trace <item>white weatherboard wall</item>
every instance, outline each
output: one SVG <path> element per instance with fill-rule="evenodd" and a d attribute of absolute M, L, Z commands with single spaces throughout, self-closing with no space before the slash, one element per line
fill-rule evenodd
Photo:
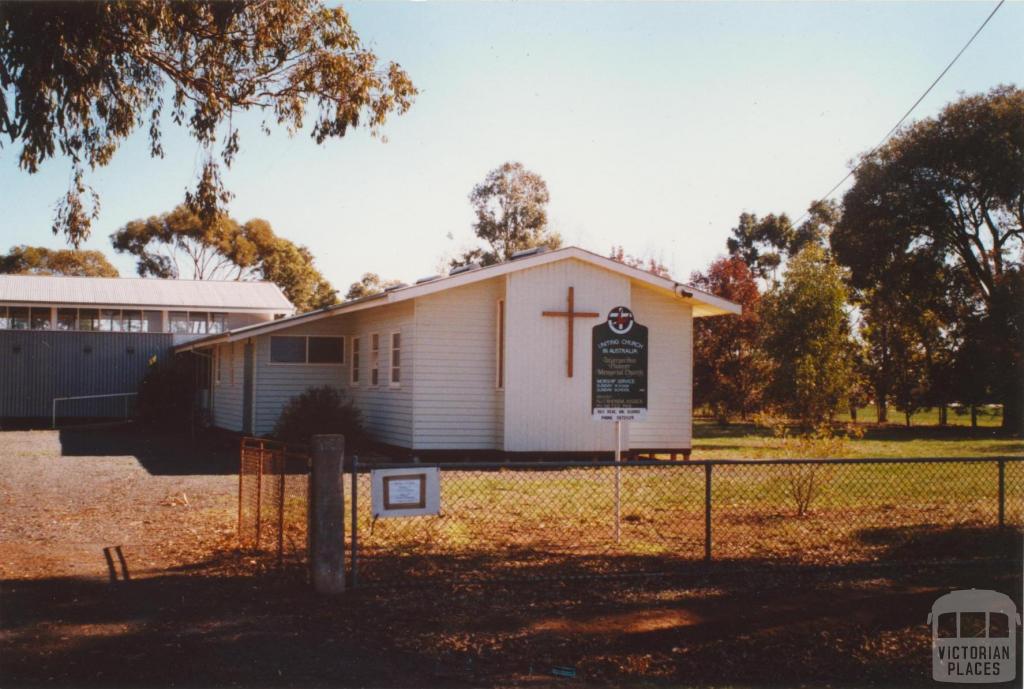
<path fill-rule="evenodd" d="M 673 296 L 666 295 L 634 283 L 632 287 L 632 309 L 638 323 L 648 327 L 649 344 L 648 363 L 648 415 L 643 422 L 629 422 L 629 447 L 652 449 L 687 449 L 691 448 L 692 416 L 692 307 Z"/>
<path fill-rule="evenodd" d="M 236 432 L 241 432 L 243 428 L 242 419 L 244 375 L 244 342 L 221 345 L 217 348 L 221 371 L 220 382 L 214 375 L 213 390 L 213 424 L 217 427 Z"/>
<path fill-rule="evenodd" d="M 413 354 L 415 360 L 414 399 L 415 418 L 413 447 L 418 450 L 445 449 L 502 449 L 503 401 L 504 392 L 496 389 L 497 336 L 497 301 L 504 297 L 505 285 L 503 276 L 415 299 L 416 348 Z"/>
<path fill-rule="evenodd" d="M 412 390 L 415 344 L 412 303 L 401 303 L 319 320 L 256 338 L 255 432 L 258 436 L 271 432 L 286 402 L 310 387 L 332 385 L 348 393 L 362 413 L 365 430 L 377 441 L 403 447 L 412 447 Z M 275 364 L 270 362 L 270 339 L 273 335 L 282 336 L 308 335 L 345 337 L 345 364 Z M 390 337 L 393 332 L 401 332 L 402 380 L 399 386 L 390 386 Z M 380 335 L 378 386 L 370 385 L 371 345 L 370 336 L 373 332 Z M 351 385 L 352 339 L 355 335 L 361 338 L 360 381 L 356 386 Z"/>
<path fill-rule="evenodd" d="M 412 416 L 413 404 L 413 387 L 415 376 L 415 354 L 418 347 L 414 319 L 414 306 L 410 301 L 359 311 L 345 317 L 349 335 L 360 336 L 360 383 L 356 386 L 350 386 L 350 353 L 346 353 L 346 375 L 344 384 L 362 413 L 365 428 L 376 441 L 405 448 L 412 448 L 413 432 Z M 390 335 L 394 332 L 401 332 L 401 381 L 399 386 L 390 386 Z M 370 385 L 371 333 L 378 333 L 380 337 L 379 366 L 379 385 Z M 351 349 L 351 337 L 345 345 Z"/>
<path fill-rule="evenodd" d="M 508 274 L 506 324 L 507 329 L 504 450 L 512 452 L 573 451 L 609 451 L 615 448 L 614 423 L 594 421 L 591 415 L 591 365 L 592 327 L 602 321 L 613 306 L 630 305 L 630 281 L 627 277 L 575 260 L 566 260 Z M 575 318 L 574 357 L 574 378 L 567 378 L 567 322 L 563 317 L 542 317 L 542 311 L 564 311 L 569 286 L 575 287 L 575 310 L 598 312 L 599 318 Z M 628 447 L 628 435 L 623 433 L 624 447 Z"/>

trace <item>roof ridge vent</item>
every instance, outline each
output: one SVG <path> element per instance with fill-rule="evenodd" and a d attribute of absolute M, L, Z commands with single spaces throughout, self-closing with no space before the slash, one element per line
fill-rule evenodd
<path fill-rule="evenodd" d="M 532 248 L 519 251 L 513 253 L 510 260 L 516 260 L 527 257 L 545 253 L 549 250 L 547 246 L 538 246 Z"/>
<path fill-rule="evenodd" d="M 436 274 L 424 277 L 423 277 L 416 280 L 415 283 L 417 285 L 426 283 L 431 282 L 440 278 L 442 276 L 439 274 Z"/>
<path fill-rule="evenodd" d="M 463 265 L 453 269 L 449 272 L 449 276 L 452 276 L 480 269 L 481 265 L 476 261 Z"/>
<path fill-rule="evenodd" d="M 390 292 L 407 287 L 408 285 L 405 283 L 399 283 L 392 286 L 388 287 L 383 291 L 387 292 L 385 293 Z"/>

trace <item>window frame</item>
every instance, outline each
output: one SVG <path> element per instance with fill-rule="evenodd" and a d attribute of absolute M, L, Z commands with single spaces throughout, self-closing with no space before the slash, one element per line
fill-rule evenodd
<path fill-rule="evenodd" d="M 401 372 L 402 366 L 401 362 L 402 342 L 402 335 L 401 330 L 390 331 L 389 338 L 389 379 L 388 386 L 391 388 L 400 388 L 402 384 L 401 377 Z M 396 351 L 398 355 L 398 365 L 395 364 Z M 395 338 L 398 337 L 398 347 L 395 346 Z M 398 371 L 398 381 L 395 380 L 395 372 Z"/>
<path fill-rule="evenodd" d="M 345 358 L 346 349 L 344 340 L 344 336 L 333 334 L 321 334 L 312 333 L 300 335 L 270 335 L 269 338 L 270 349 L 268 353 L 268 366 L 300 366 L 323 367 L 343 367 L 347 364 Z M 342 341 L 342 361 L 338 362 L 309 362 L 309 344 L 310 338 L 324 338 L 337 339 Z M 304 361 L 284 362 L 273 361 L 273 357 L 272 340 L 275 338 L 287 338 L 302 339 L 304 342 Z"/>
<path fill-rule="evenodd" d="M 360 354 L 361 336 L 351 336 L 351 353 L 352 351 L 349 381 L 351 386 L 356 386 L 360 385 Z"/>
<path fill-rule="evenodd" d="M 505 300 L 503 296 L 496 301 L 496 348 L 495 355 L 496 359 L 495 364 L 496 368 L 495 377 L 495 390 L 504 391 L 505 345 L 505 331 L 506 327 L 505 318 Z"/>
<path fill-rule="evenodd" d="M 368 383 L 369 387 L 380 387 L 379 367 L 380 361 L 380 337 L 378 332 L 370 333 L 370 373 Z"/>

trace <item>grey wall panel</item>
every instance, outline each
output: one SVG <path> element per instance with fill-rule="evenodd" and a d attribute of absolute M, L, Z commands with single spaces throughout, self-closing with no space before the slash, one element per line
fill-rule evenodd
<path fill-rule="evenodd" d="M 161 361 L 171 357 L 172 336 L 168 334 L 138 333 L 109 333 L 0 330 L 0 418 L 50 417 L 53 398 L 135 392 L 146 374 L 152 356 Z M 115 410 L 114 403 L 73 403 L 61 403 L 58 409 L 59 416 L 83 416 L 106 415 L 107 409 Z"/>

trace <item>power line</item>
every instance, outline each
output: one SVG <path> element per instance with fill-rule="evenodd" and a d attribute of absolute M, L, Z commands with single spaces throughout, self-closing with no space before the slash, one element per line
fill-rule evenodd
<path fill-rule="evenodd" d="M 1000 0 L 996 6 L 972 35 L 957 54 L 899 120 L 864 158 L 870 157 L 895 133 L 916 108 L 953 66 L 972 43 L 1002 6 L 1006 0 Z M 862 164 L 858 163 L 837 183 L 819 200 L 826 200 L 855 173 Z M 792 225 L 798 226 L 809 214 L 806 210 Z"/>

